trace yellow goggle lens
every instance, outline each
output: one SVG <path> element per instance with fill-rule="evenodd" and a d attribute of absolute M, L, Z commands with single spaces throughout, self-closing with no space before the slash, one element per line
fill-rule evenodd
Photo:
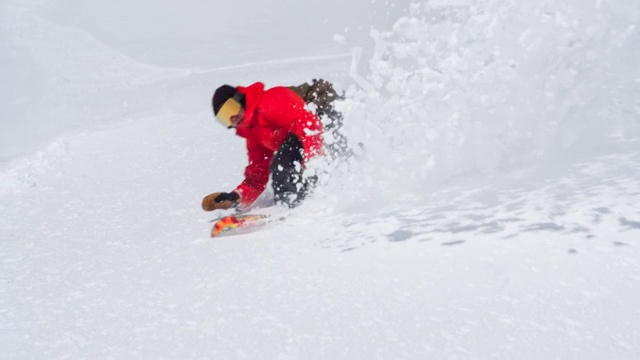
<path fill-rule="evenodd" d="M 229 98 L 220 108 L 216 115 L 216 119 L 226 127 L 230 127 L 232 123 L 231 121 L 231 117 L 239 114 L 241 109 L 241 104 L 237 100 L 233 98 Z"/>

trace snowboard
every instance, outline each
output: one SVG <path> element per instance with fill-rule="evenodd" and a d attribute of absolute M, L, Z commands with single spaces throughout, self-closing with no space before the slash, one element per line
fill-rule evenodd
<path fill-rule="evenodd" d="M 264 214 L 243 214 L 241 215 L 233 215 L 225 216 L 217 220 L 214 224 L 211 233 L 211 237 L 217 237 L 244 233 L 252 231 L 257 227 L 263 226 L 268 223 L 271 216 Z"/>

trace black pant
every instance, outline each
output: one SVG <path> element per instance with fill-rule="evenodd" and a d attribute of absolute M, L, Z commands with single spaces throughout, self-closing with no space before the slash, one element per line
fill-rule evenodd
<path fill-rule="evenodd" d="M 291 134 L 279 148 L 274 157 L 270 166 L 270 170 L 272 177 L 272 184 L 276 203 L 286 205 L 292 208 L 300 204 L 309 191 L 309 180 L 303 177 L 304 170 L 302 165 L 304 149 L 301 140 L 295 135 Z"/>

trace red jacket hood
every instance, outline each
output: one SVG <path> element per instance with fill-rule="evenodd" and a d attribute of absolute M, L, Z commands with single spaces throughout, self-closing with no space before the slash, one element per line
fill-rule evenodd
<path fill-rule="evenodd" d="M 257 82 L 247 87 L 238 86 L 237 89 L 240 92 L 245 95 L 245 117 L 246 121 L 241 122 L 236 130 L 236 132 L 238 135 L 246 138 L 245 130 L 252 127 L 254 124 L 256 117 L 252 115 L 256 112 L 261 99 L 264 92 L 265 85 L 261 82 Z"/>

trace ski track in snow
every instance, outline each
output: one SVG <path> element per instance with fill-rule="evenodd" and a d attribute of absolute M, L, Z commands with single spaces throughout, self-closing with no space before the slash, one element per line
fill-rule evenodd
<path fill-rule="evenodd" d="M 635 178 L 640 175 L 640 157 L 638 153 L 603 156 L 594 162 L 573 165 L 561 176 L 545 180 L 522 181 L 525 177 L 536 178 L 526 172 L 503 178 L 476 179 L 472 189 L 464 187 L 449 189 L 420 198 L 423 205 L 418 204 L 381 210 L 373 214 L 358 214 L 351 217 L 341 214 L 342 219 L 337 220 L 341 233 L 351 234 L 361 242 L 361 234 L 370 233 L 369 240 L 399 242 L 412 240 L 421 241 L 438 240 L 443 245 L 455 245 L 464 243 L 467 236 L 476 239 L 485 236 L 509 239 L 528 233 L 535 233 L 541 236 L 557 234 L 573 238 L 589 240 L 597 238 L 607 239 L 618 234 L 640 229 L 640 211 L 637 206 L 640 194 L 640 186 Z M 621 245 L 619 241 L 609 239 L 611 244 Z M 342 244 L 350 250 L 354 249 L 353 245 Z M 373 226 L 377 227 L 373 230 L 367 231 Z M 380 219 L 386 219 L 380 224 Z"/>
<path fill-rule="evenodd" d="M 304 62 L 315 62 L 328 60 L 343 59 L 350 59 L 352 54 L 336 54 L 334 55 L 314 56 L 310 56 L 291 58 L 264 61 L 262 62 L 251 62 L 240 64 L 214 68 L 208 69 L 202 69 L 197 71 L 196 73 L 205 73 L 221 71 L 233 70 L 249 68 L 260 66 L 275 65 L 290 64 L 294 64 Z"/>

